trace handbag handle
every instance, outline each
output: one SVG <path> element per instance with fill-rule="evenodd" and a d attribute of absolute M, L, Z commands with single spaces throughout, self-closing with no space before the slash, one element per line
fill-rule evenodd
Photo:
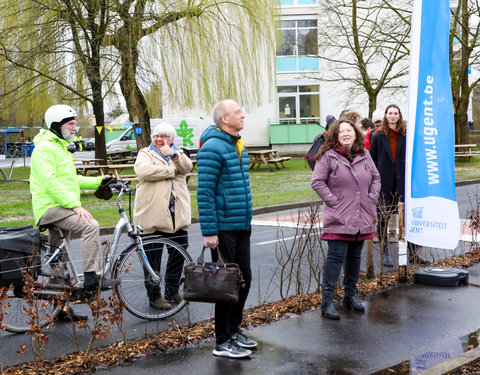
<path fill-rule="evenodd" d="M 218 244 L 216 248 L 218 257 L 217 266 L 225 268 L 226 267 L 225 262 L 219 251 L 219 247 Z M 204 245 L 199 256 L 197 260 L 197 265 L 200 265 L 198 264 L 204 265 L 205 261 L 204 260 L 204 253 L 206 248 Z"/>

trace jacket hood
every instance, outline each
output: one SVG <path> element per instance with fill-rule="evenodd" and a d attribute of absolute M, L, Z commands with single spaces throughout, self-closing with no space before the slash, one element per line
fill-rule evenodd
<path fill-rule="evenodd" d="M 217 128 L 215 125 L 209 125 L 202 133 L 200 139 L 201 144 L 205 144 L 206 141 L 212 138 L 218 138 L 228 142 L 230 141 L 231 143 L 231 137 Z"/>
<path fill-rule="evenodd" d="M 34 137 L 33 142 L 37 147 L 41 142 L 52 141 L 58 142 L 63 146 L 67 146 L 70 142 L 60 138 L 52 132 L 46 129 L 41 129 L 39 133 Z"/>

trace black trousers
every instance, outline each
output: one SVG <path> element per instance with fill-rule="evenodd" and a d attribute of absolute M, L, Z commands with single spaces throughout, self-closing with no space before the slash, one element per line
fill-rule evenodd
<path fill-rule="evenodd" d="M 245 287 L 240 289 L 238 302 L 234 303 L 215 303 L 215 327 L 216 343 L 221 344 L 229 339 L 231 335 L 237 332 L 242 322 L 244 305 L 248 296 L 252 278 L 250 264 L 250 243 L 251 229 L 244 231 L 220 231 L 218 235 L 220 252 L 225 261 L 237 263 L 242 273 L 245 283 Z M 216 251 L 212 251 L 212 258 L 215 262 L 217 258 Z"/>
<path fill-rule="evenodd" d="M 167 246 L 168 256 L 167 264 L 165 274 L 165 294 L 172 296 L 178 293 L 180 280 L 184 264 L 184 257 L 176 251 L 172 251 L 171 247 Z M 173 241 L 182 247 L 186 250 L 188 247 L 188 232 L 183 230 L 179 230 L 174 233 L 169 233 L 158 231 L 150 235 L 160 235 Z M 163 249 L 145 247 L 145 251 L 148 259 L 153 269 L 160 272 Z M 150 302 L 162 297 L 160 287 L 150 284 L 146 273 L 145 285 Z"/>

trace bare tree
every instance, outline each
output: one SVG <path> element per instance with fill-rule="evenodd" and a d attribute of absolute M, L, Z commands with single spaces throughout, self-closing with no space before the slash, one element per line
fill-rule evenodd
<path fill-rule="evenodd" d="M 390 1 L 380 0 L 324 0 L 320 2 L 323 27 L 319 27 L 319 58 L 330 66 L 318 78 L 326 82 L 346 82 L 349 87 L 349 94 L 352 99 L 359 96 L 368 97 L 370 117 L 377 105 L 377 98 L 381 91 L 388 91 L 392 93 L 407 86 L 409 43 L 410 33 L 411 1 L 395 0 Z"/>
<path fill-rule="evenodd" d="M 94 1 L 62 0 L 39 1 L 33 0 L 23 0 L 18 2 L 13 1 L 0 10 L 4 19 L 8 20 L 8 27 L 2 27 L 0 38 L 0 54 L 9 64 L 9 72 L 18 76 L 26 73 L 26 78 L 20 79 L 18 87 L 4 93 L 5 97 L 18 94 L 20 86 L 28 95 L 30 84 L 47 90 L 51 95 L 48 101 L 38 105 L 43 111 L 56 100 L 67 102 L 71 101 L 77 105 L 91 103 L 97 124 L 103 128 L 104 122 L 104 86 L 109 92 L 109 72 L 102 71 L 102 60 L 113 58 L 102 53 L 102 46 L 111 17 L 107 0 Z M 95 157 L 106 160 L 105 139 L 104 132 L 95 132 L 96 150 Z M 84 75 L 89 82 L 84 82 Z"/>
<path fill-rule="evenodd" d="M 480 81 L 480 76 L 469 79 L 469 70 L 473 66 L 479 66 L 480 60 L 479 35 L 480 37 L 480 23 L 478 19 L 478 15 L 480 11 L 480 5 L 478 0 L 459 0 L 456 6 L 451 8 L 451 25 L 449 45 L 450 55 L 450 69 L 452 88 L 452 94 L 455 111 L 454 115 L 455 125 L 455 141 L 459 144 L 463 144 L 468 143 L 468 109 L 470 96 L 473 90 Z"/>

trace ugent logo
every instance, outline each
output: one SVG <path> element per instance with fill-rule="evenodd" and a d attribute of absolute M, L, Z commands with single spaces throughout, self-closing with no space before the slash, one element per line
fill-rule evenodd
<path fill-rule="evenodd" d="M 413 216 L 414 218 L 418 219 L 422 219 L 423 215 L 423 211 L 424 207 L 417 207 L 412 210 Z"/>

